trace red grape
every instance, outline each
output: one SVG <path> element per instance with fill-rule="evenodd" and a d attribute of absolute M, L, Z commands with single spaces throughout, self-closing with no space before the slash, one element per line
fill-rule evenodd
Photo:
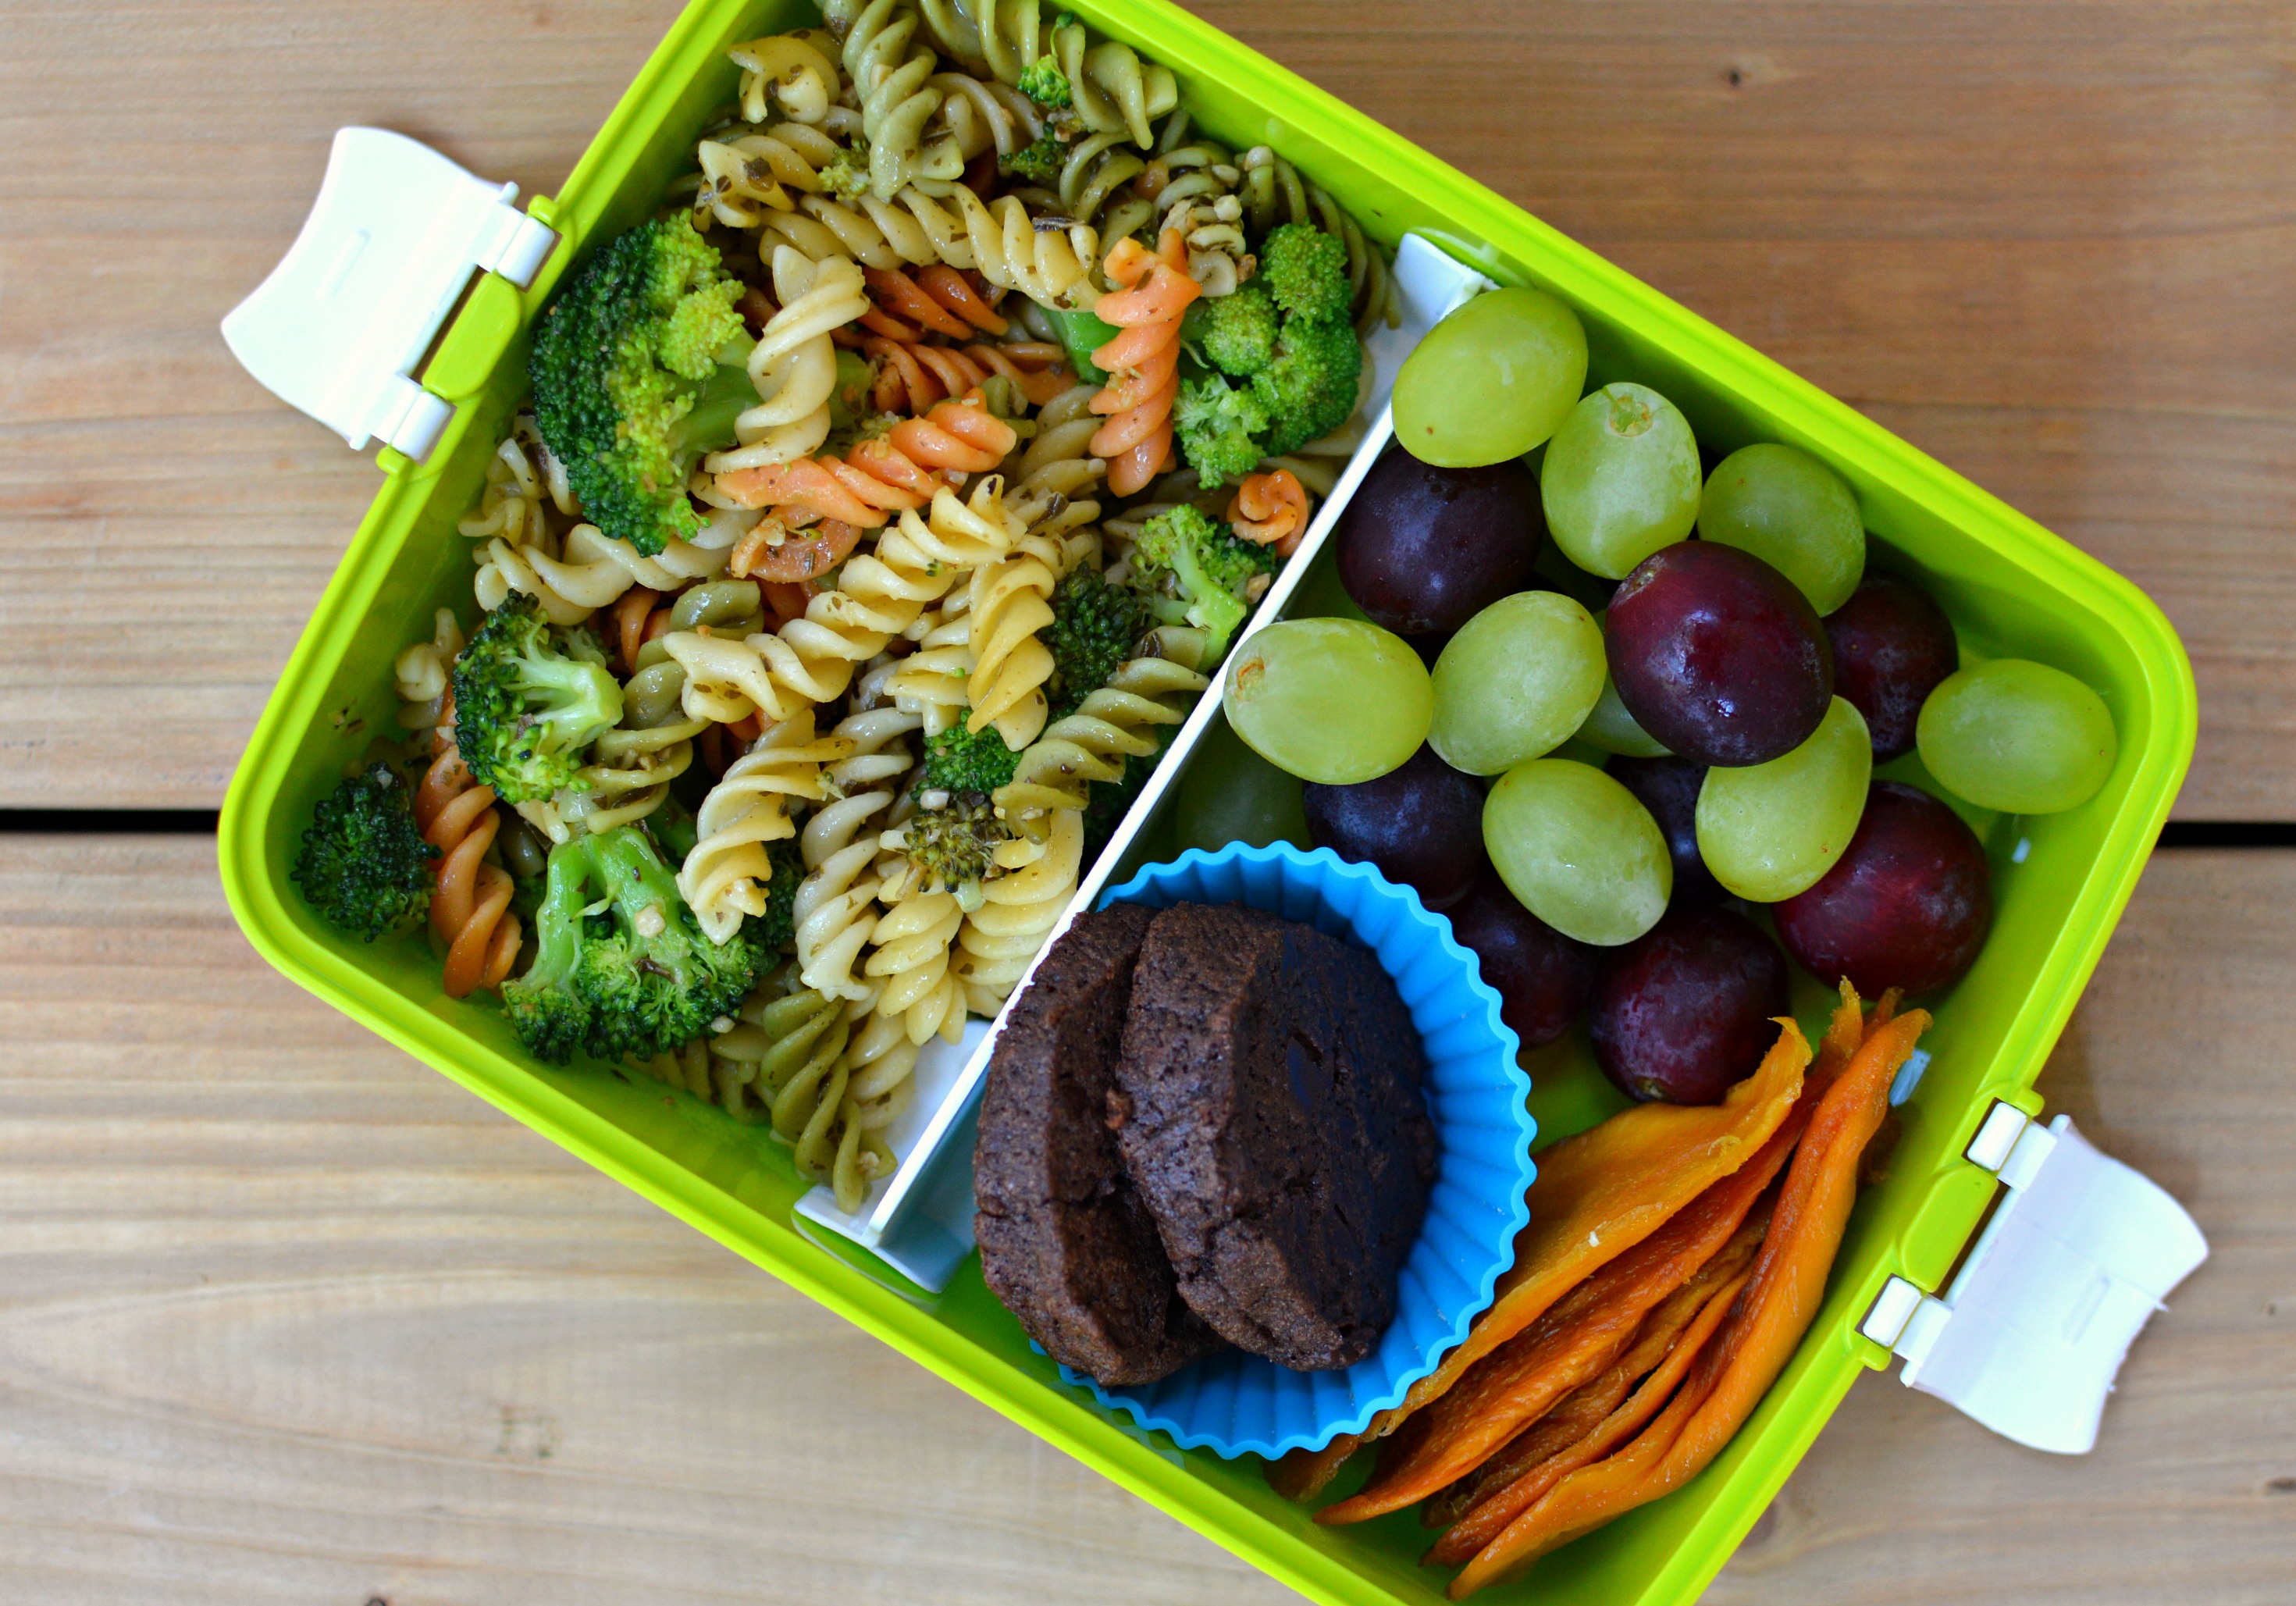
<path fill-rule="evenodd" d="M 1549 1043 L 1565 1033 L 1583 1009 L 1594 969 L 1593 950 L 1555 930 L 1523 907 L 1493 871 L 1486 870 L 1449 914 L 1455 938 L 1477 955 L 1483 979 L 1501 995 L 1503 1020 L 1529 1048 Z"/>
<path fill-rule="evenodd" d="M 1404 636 L 1448 634 L 1497 599 L 1532 587 L 1534 559 L 1546 532 L 1538 482 L 1528 468 L 1513 459 L 1486 467 L 1447 470 L 1421 462 L 1407 452 L 1391 451 L 1374 466 L 1340 520 L 1336 533 L 1340 577 L 1349 595 L 1373 621 Z"/>
<path fill-rule="evenodd" d="M 1424 744 L 1401 766 L 1373 780 L 1347 785 L 1308 784 L 1303 788 L 1303 805 L 1311 840 L 1332 848 L 1343 859 L 1373 864 L 1391 881 L 1414 887 L 1429 910 L 1441 910 L 1460 900 L 1487 865 L 1480 829 L 1485 791 L 1477 780 L 1451 767 Z"/>
<path fill-rule="evenodd" d="M 1948 619 L 1929 594 L 1901 577 L 1869 570 L 1851 597 L 1824 620 L 1835 660 L 1837 692 L 1866 717 L 1877 764 L 1914 750 L 1919 711 L 1931 692 L 1959 668 L 1956 635 Z"/>
<path fill-rule="evenodd" d="M 1610 1079 L 1632 1098 L 1685 1104 L 1718 1103 L 1731 1086 L 1752 1072 L 1779 1035 L 1774 1019 L 1791 1012 L 1788 966 L 1775 944 L 1747 919 L 1719 905 L 1675 905 L 1645 936 L 1603 955 L 1590 1003 L 1590 1027 L 1596 1059 Z"/>
<path fill-rule="evenodd" d="M 1873 782 L 1864 815 L 1841 859 L 1809 889 L 1772 906 L 1780 938 L 1797 961 L 1829 987 L 1845 976 L 1869 998 L 1893 986 L 1911 994 L 1948 987 L 1968 970 L 1983 945 L 1993 915 L 1989 866 L 1977 836 L 1951 807 L 1926 792 L 1899 783 Z"/>
<path fill-rule="evenodd" d="M 1649 810 L 1666 839 L 1673 865 L 1673 902 L 1719 901 L 1725 893 L 1703 862 L 1698 848 L 1695 817 L 1696 803 L 1708 767 L 1674 757 L 1646 758 L 1611 756 L 1603 767 Z"/>
<path fill-rule="evenodd" d="M 1641 727 L 1672 753 L 1705 766 L 1751 766 L 1789 753 L 1814 733 L 1832 701 L 1833 659 L 1824 627 L 1801 591 L 1770 564 L 1736 547 L 1691 540 L 1666 547 L 1640 564 L 1618 587 L 1604 623 L 1609 664 L 1619 697 Z"/>

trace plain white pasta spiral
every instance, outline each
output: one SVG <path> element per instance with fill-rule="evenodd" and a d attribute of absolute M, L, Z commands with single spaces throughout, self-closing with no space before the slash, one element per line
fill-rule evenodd
<path fill-rule="evenodd" d="M 660 638 L 666 651 L 685 668 L 685 708 L 690 716 L 729 724 L 758 710 L 775 722 L 788 718 L 798 708 L 831 702 L 849 686 L 857 666 L 871 661 L 971 569 L 1002 554 L 1021 533 L 1003 507 L 1001 479 L 990 475 L 980 481 L 968 503 L 946 488 L 937 493 L 927 520 L 909 510 L 883 531 L 873 552 L 856 553 L 840 569 L 838 589 L 813 595 L 803 617 L 788 621 L 776 635 L 757 634 L 739 641 L 693 632 L 673 632 Z"/>
<path fill-rule="evenodd" d="M 938 68 L 934 50 L 917 37 L 921 24 L 911 0 L 823 0 L 823 16 L 843 38 L 841 63 L 858 99 L 870 154 L 872 188 L 879 197 L 890 197 L 917 178 L 952 184 L 963 176 L 964 157 L 947 133 L 928 142 L 927 132 L 945 97 L 929 84 Z"/>
<path fill-rule="evenodd" d="M 1071 21 L 1052 29 L 1052 53 L 1069 81 L 1076 111 L 1087 128 L 1099 134 L 1125 133 L 1143 149 L 1153 143 L 1152 121 L 1175 109 L 1178 100 L 1177 80 L 1168 67 L 1144 62 L 1130 47 L 1112 39 L 1092 45 L 1083 23 Z"/>
<path fill-rule="evenodd" d="M 1045 835 L 1051 817 L 1086 804 L 1089 783 L 1119 782 L 1128 758 L 1152 757 L 1159 749 L 1158 727 L 1181 724 L 1194 699 L 1209 684 L 1204 676 L 1165 658 L 1145 657 L 1121 664 L 1108 684 L 1086 696 L 1075 712 L 1054 723 L 1020 757 L 1013 781 L 994 794 L 995 807 L 1009 829 L 1032 838 Z"/>
<path fill-rule="evenodd" d="M 964 919 L 952 966 L 972 1012 L 993 1016 L 1014 987 L 1074 894 L 1080 868 L 1084 834 L 1082 812 L 1062 808 L 1052 816 L 1045 851 L 1023 866 L 984 882 L 981 905 Z"/>
<path fill-rule="evenodd" d="M 873 998 L 875 990 L 855 971 L 876 920 L 875 898 L 881 886 L 874 820 L 894 799 L 892 791 L 876 790 L 829 802 L 808 820 L 800 845 L 808 873 L 798 889 L 793 907 L 796 956 L 805 984 L 829 996 L 852 1000 Z"/>
<path fill-rule="evenodd" d="M 514 591 L 535 596 L 550 621 L 563 627 L 578 624 L 636 586 L 670 594 L 695 581 L 714 578 L 725 570 L 731 549 L 707 549 L 672 537 L 655 557 L 642 556 L 629 542 L 605 536 L 593 525 L 580 524 L 567 533 L 561 553 L 552 553 L 548 542 L 515 547 L 498 536 L 480 551 L 473 591 L 481 608 L 491 612 Z"/>
<path fill-rule="evenodd" d="M 960 592 L 940 609 L 922 617 L 911 631 L 919 649 L 900 660 L 886 688 L 902 708 L 920 715 L 926 737 L 937 736 L 959 721 L 969 709 L 968 683 L 973 668 L 969 591 Z"/>
<path fill-rule="evenodd" d="M 1058 542 L 1031 537 L 1005 556 L 972 573 L 969 644 L 973 661 L 967 684 L 969 732 L 976 735 L 993 726 L 1014 752 L 1027 747 L 1044 729 L 1049 710 L 1043 688 L 1054 668 L 1053 656 L 1038 634 L 1054 620 L 1050 601 L 1058 584 L 1064 554 Z"/>
<path fill-rule="evenodd" d="M 727 57 L 742 70 L 740 96 L 743 117 L 752 124 L 765 122 L 776 107 L 794 123 L 810 126 L 823 123 L 843 90 L 837 61 L 839 50 L 833 38 L 819 30 L 807 29 L 756 39 L 730 46 Z"/>
<path fill-rule="evenodd" d="M 545 500 L 561 514 L 571 517 L 579 512 L 562 467 L 542 441 L 531 413 L 520 412 L 488 463 L 477 512 L 457 523 L 458 533 L 476 540 L 500 536 L 514 545 L 546 541 L 547 532 L 543 512 Z"/>
<path fill-rule="evenodd" d="M 873 946 L 863 972 L 883 986 L 873 1010 L 877 1015 L 901 1022 L 909 1042 L 921 1045 L 938 1033 L 952 1042 L 958 1040 L 966 1012 L 961 988 L 950 971 L 949 951 L 965 918 L 955 897 L 947 891 L 920 891 L 894 904 L 879 917 L 870 938 Z"/>
<path fill-rule="evenodd" d="M 769 728 L 748 753 L 734 763 L 704 799 L 695 818 L 699 839 L 678 872 L 677 885 L 707 936 L 722 944 L 738 930 L 742 917 L 763 915 L 773 872 L 765 844 L 791 836 L 796 829 L 788 813 L 791 799 L 819 801 L 824 797 L 820 767 L 849 755 L 850 744 L 840 738 L 817 736 L 810 708 Z"/>
<path fill-rule="evenodd" d="M 890 201 L 866 196 L 849 203 L 825 194 L 800 195 L 792 212 L 768 211 L 761 226 L 767 236 L 783 241 L 812 258 L 848 255 L 867 266 L 887 269 L 940 263 L 963 270 L 978 270 L 990 283 L 1052 305 L 1087 306 L 1097 295 L 1089 273 L 1098 255 L 1099 235 L 1085 223 L 1039 231 L 1021 201 L 1008 194 L 988 203 L 960 185 L 943 201 L 911 185 Z"/>
<path fill-rule="evenodd" d="M 451 610 L 441 607 L 435 611 L 432 639 L 407 646 L 393 662 L 396 689 L 402 704 L 398 723 L 409 731 L 432 730 L 439 725 L 449 688 L 452 665 L 464 645 L 464 636 Z"/>
<path fill-rule="evenodd" d="M 748 372 L 762 399 L 736 420 L 737 447 L 706 456 L 702 467 L 710 473 L 792 461 L 819 449 L 831 426 L 830 402 L 837 383 L 836 351 L 830 334 L 868 312 L 871 305 L 861 268 L 849 259 L 832 258 L 816 262 L 792 248 L 782 245 L 774 250 L 772 266 L 780 309 L 767 321 L 748 358 Z"/>

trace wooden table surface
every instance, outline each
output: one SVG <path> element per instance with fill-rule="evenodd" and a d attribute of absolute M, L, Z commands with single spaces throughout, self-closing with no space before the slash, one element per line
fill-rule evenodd
<path fill-rule="evenodd" d="M 231 927 L 202 834 L 38 834 L 37 810 L 213 809 L 259 705 L 377 481 L 372 467 L 242 374 L 215 326 L 293 237 L 340 123 L 396 127 L 531 192 L 559 181 L 673 14 L 662 0 L 341 0 L 90 7 L 20 0 L 0 18 L 0 1598 L 46 1602 L 521 1603 L 1280 1601 L 1285 1592 L 316 1004 L 266 970 Z M 1360 0 L 1203 0 L 1198 9 L 1821 383 L 2132 577 L 2171 614 L 2195 660 L 2204 727 L 2181 819 L 2296 821 L 2296 3 L 1562 0 L 1398 7 Z M 1714 1602 L 2284 1602 L 2296 1594 L 2296 850 L 2161 853 L 2041 1090 L 2194 1209 L 2216 1252 L 2136 1347 L 2095 1454 L 2068 1461 L 2015 1449 L 1884 1377 L 1866 1378 L 1708 1598 Z"/>

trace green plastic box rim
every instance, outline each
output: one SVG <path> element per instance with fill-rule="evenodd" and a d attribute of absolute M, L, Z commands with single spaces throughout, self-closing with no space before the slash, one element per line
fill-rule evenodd
<path fill-rule="evenodd" d="M 1831 463 L 1859 493 L 1878 564 L 1920 578 L 1953 615 L 1968 660 L 2013 653 L 2058 664 L 2101 691 L 2119 724 L 2121 756 L 2103 791 L 2068 814 L 2023 820 L 1971 814 L 1997 869 L 1996 931 L 1976 969 L 1938 1005 L 1930 1069 L 1907 1104 L 1887 1179 L 1862 1197 L 1822 1309 L 1795 1359 L 1727 1452 L 1685 1488 L 1547 1558 L 1491 1601 L 1672 1606 L 1695 1599 L 1775 1493 L 1860 1371 L 1889 1358 L 1855 1327 L 1891 1274 L 1938 1290 L 1991 1200 L 1996 1180 L 1962 1154 L 1997 1099 L 2038 1114 L 2032 1086 L 2120 914 L 2189 762 L 2197 728 L 2194 688 L 2183 649 L 2160 610 L 2128 582 L 1846 406 L 1347 106 L 1163 0 L 1078 0 L 1084 19 L 1175 70 L 1197 123 L 1236 149 L 1271 143 L 1389 243 L 1416 229 L 1501 283 L 1540 285 L 1577 307 L 1590 335 L 1590 385 L 1633 377 L 1674 398 L 1709 448 L 1783 439 Z M 289 977 L 526 1124 L 1308 1597 L 1349 1606 L 1440 1602 L 1443 1575 L 1415 1564 L 1426 1537 L 1408 1512 L 1355 1528 L 1324 1529 L 1267 1488 L 1257 1462 L 1224 1463 L 1135 1429 L 1061 1382 L 969 1268 L 942 1296 L 926 1298 L 856 1249 L 804 1233 L 790 1209 L 804 1185 L 767 1144 L 693 1100 L 594 1072 L 550 1073 L 525 1061 L 489 1006 L 444 999 L 429 955 L 413 944 L 364 946 L 319 927 L 291 890 L 286 870 L 311 806 L 396 710 L 388 664 L 443 602 L 469 618 L 470 545 L 453 528 L 472 504 L 500 426 L 524 395 L 527 329 L 585 248 L 650 214 L 709 116 L 734 97 L 728 44 L 818 20 L 802 0 L 693 0 L 655 51 L 560 192 L 529 209 L 564 239 L 526 291 L 489 274 L 472 288 L 422 376 L 455 413 L 424 464 L 383 451 L 384 481 L 263 713 L 228 794 L 220 825 L 220 875 L 253 946 Z M 1542 1132 L 1569 1133 L 1614 1106 L 1568 1040 L 1529 1058 Z M 1797 1012 L 1819 1021 L 1824 1000 L 1805 985 Z"/>

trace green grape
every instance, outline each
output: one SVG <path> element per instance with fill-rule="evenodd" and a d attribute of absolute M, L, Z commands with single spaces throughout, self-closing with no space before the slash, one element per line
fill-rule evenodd
<path fill-rule="evenodd" d="M 1303 808 L 1301 783 L 1263 759 L 1236 735 L 1224 718 L 1212 721 L 1177 784 L 1175 807 L 1177 846 L 1181 851 L 1192 847 L 1214 852 L 1235 840 L 1261 848 L 1281 840 L 1303 848 L 1311 846 Z"/>
<path fill-rule="evenodd" d="M 1850 597 L 1862 577 L 1866 558 L 1866 535 L 1857 497 L 1841 476 L 1808 455 L 1781 444 L 1767 443 L 1746 447 L 1723 459 L 1708 479 L 1696 522 L 1701 537 L 1752 553 L 1782 572 L 1799 587 L 1821 616 L 1832 613 Z"/>
<path fill-rule="evenodd" d="M 1552 750 L 1580 727 L 1599 696 L 1606 674 L 1603 633 L 1585 607 L 1557 592 L 1530 591 L 1506 596 L 1474 615 L 1447 643 L 1433 670 L 1434 715 L 1428 740 L 1450 766 L 1475 774 L 1494 774 Z"/>
<path fill-rule="evenodd" d="M 1549 442 L 1541 472 L 1542 501 L 1550 533 L 1560 550 L 1580 568 L 1611 579 L 1622 579 L 1649 555 L 1688 536 L 1699 513 L 1702 471 L 1695 439 L 1687 421 L 1666 397 L 1641 385 L 1618 381 L 1582 399 Z"/>
<path fill-rule="evenodd" d="M 1932 690 L 1919 714 L 1915 740 L 1922 761 L 1941 785 L 1974 805 L 2007 813 L 2042 814 L 2070 808 L 2092 797 L 2110 776 L 2118 754 L 2117 734 L 2111 713 L 2095 691 L 2059 669 L 2030 660 L 2004 659 L 1959 671 Z"/>
<path fill-rule="evenodd" d="M 1375 778 L 1402 765 L 1425 740 L 1431 720 L 1433 699 L 1430 677 L 1420 658 L 1401 637 L 1367 622 L 1332 619 L 1281 620 L 1252 635 L 1233 652 L 1224 674 L 1223 704 L 1229 722 L 1244 742 L 1277 767 L 1305 781 L 1349 785 Z"/>
<path fill-rule="evenodd" d="M 1650 930 L 1664 912 L 1672 889 L 1672 864 L 1664 837 L 1649 811 L 1620 782 L 1591 766 L 1565 759 L 1534 759 L 1507 771 L 1487 797 L 1483 815 L 1484 841 L 1492 862 L 1508 888 L 1532 914 L 1566 935 L 1589 944 L 1618 946 Z"/>
<path fill-rule="evenodd" d="M 1845 852 L 1863 814 L 1872 773 L 1871 739 L 1863 715 L 1845 699 L 1835 696 L 1815 733 L 1800 747 L 1768 763 L 1737 768 L 1717 766 L 1708 770 L 1695 807 L 1695 830 L 1700 856 L 1726 890 L 1754 903 L 1775 903 L 1794 896 L 1820 881 Z"/>
<path fill-rule="evenodd" d="M 1434 326 L 1404 363 L 1393 389 L 1396 439 L 1422 461 L 1441 467 L 1480 467 L 1522 455 L 1549 438 L 1578 402 L 1587 373 L 1587 349 L 1584 329 L 1570 307 L 1541 291 L 1519 288 L 1491 291 L 1467 302 Z"/>
<path fill-rule="evenodd" d="M 1631 757 L 1668 757 L 1670 751 L 1642 728 L 1621 701 L 1606 665 L 1604 681 L 1598 701 L 1576 735 L 1578 739 L 1605 752 Z M 1607 610 L 1593 615 L 1599 627 L 1606 624 Z"/>

